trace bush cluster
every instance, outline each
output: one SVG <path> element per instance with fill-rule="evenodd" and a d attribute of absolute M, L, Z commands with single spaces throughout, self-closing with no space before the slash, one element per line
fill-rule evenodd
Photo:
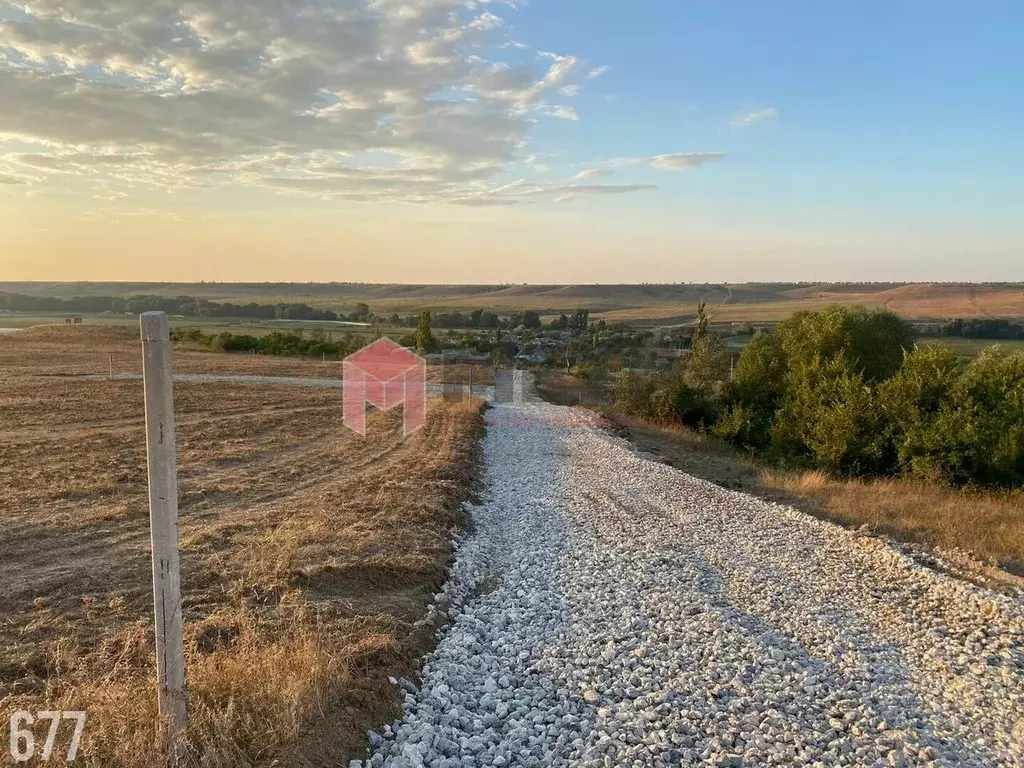
<path fill-rule="evenodd" d="M 214 334 L 206 334 L 200 328 L 174 329 L 171 335 L 173 341 L 183 341 L 199 344 L 220 352 L 254 352 L 260 354 L 284 356 L 343 358 L 364 346 L 364 342 L 360 337 L 348 334 L 338 340 L 332 340 L 325 332 L 317 331 L 308 334 L 289 332 L 272 332 L 262 336 L 225 332 Z"/>
<path fill-rule="evenodd" d="M 615 385 L 616 408 L 630 415 L 678 421 L 708 433 L 740 449 L 781 465 L 819 469 L 848 476 L 911 475 L 955 483 L 1012 487 L 1024 485 L 1024 355 L 1007 355 L 994 346 L 969 363 L 958 358 L 951 349 L 940 346 L 916 346 L 913 326 L 890 312 L 832 305 L 818 312 L 800 312 L 778 326 L 774 333 L 755 333 L 730 378 L 726 358 L 711 336 L 695 337 L 692 356 L 669 374 L 626 374 Z"/>

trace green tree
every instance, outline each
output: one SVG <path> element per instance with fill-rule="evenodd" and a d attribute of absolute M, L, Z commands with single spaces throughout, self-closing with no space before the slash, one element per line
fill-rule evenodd
<path fill-rule="evenodd" d="M 948 453 L 951 447 L 947 438 L 943 437 L 944 427 L 952 425 L 953 392 L 966 366 L 949 347 L 924 346 L 907 353 L 899 372 L 878 387 L 876 403 L 882 426 L 879 436 L 883 451 L 891 454 L 892 462 L 899 471 L 930 477 L 942 477 L 948 473 Z"/>
<path fill-rule="evenodd" d="M 723 399 L 723 415 L 715 427 L 715 435 L 745 450 L 757 452 L 766 449 L 770 442 L 772 424 L 785 390 L 787 371 L 784 352 L 777 335 L 757 331 L 741 354 L 732 379 L 727 386 Z"/>
<path fill-rule="evenodd" d="M 772 337 L 756 334 L 741 356 L 733 381 L 725 389 L 723 415 L 714 428 L 717 435 L 747 449 L 765 452 L 778 460 L 858 475 L 892 471 L 897 463 L 891 441 L 886 443 L 887 423 L 876 413 L 875 386 L 893 376 L 899 370 L 907 350 L 913 349 L 914 328 L 893 313 L 856 307 L 831 306 L 815 312 L 799 312 L 779 325 Z"/>
<path fill-rule="evenodd" d="M 439 346 L 437 339 L 433 336 L 431 325 L 431 315 L 429 311 L 425 311 L 420 314 L 417 328 L 416 341 L 416 346 L 418 353 L 422 355 L 432 353 L 438 350 Z"/>
<path fill-rule="evenodd" d="M 517 313 L 510 318 L 510 323 L 513 328 L 522 325 L 529 329 L 541 328 L 541 317 L 536 311 L 526 310 Z"/>
<path fill-rule="evenodd" d="M 653 417 L 666 418 L 671 414 L 668 409 L 660 410 L 652 400 L 659 388 L 659 382 L 655 376 L 648 374 L 628 372 L 618 376 L 612 388 L 615 408 L 626 415 L 641 418 L 648 418 Z"/>
<path fill-rule="evenodd" d="M 568 319 L 568 329 L 575 335 L 581 335 L 587 330 L 589 323 L 589 309 L 576 309 Z"/>
<path fill-rule="evenodd" d="M 799 312 L 779 325 L 777 333 L 791 369 L 809 365 L 815 359 L 826 361 L 842 356 L 850 370 L 861 373 L 867 382 L 873 383 L 892 377 L 901 366 L 905 351 L 912 349 L 916 338 L 916 332 L 910 324 L 890 311 L 832 305 L 821 310 Z"/>
<path fill-rule="evenodd" d="M 986 350 L 968 365 L 952 389 L 952 402 L 936 421 L 934 443 L 945 448 L 945 471 L 954 482 L 974 482 L 993 485 L 1012 486 L 1024 483 L 1024 354 L 1007 355 L 996 345 Z"/>
<path fill-rule="evenodd" d="M 827 360 L 815 358 L 808 362 L 801 361 L 788 373 L 786 390 L 772 427 L 770 452 L 775 458 L 800 465 L 820 467 L 831 472 L 858 475 L 869 475 L 880 470 L 881 456 L 876 438 L 876 422 L 871 389 L 849 363 L 842 352 Z"/>

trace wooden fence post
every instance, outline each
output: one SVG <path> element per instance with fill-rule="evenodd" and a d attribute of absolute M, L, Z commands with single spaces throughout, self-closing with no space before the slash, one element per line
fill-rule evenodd
<path fill-rule="evenodd" d="M 162 312 L 146 312 L 140 318 L 144 357 L 143 361 L 154 593 L 159 710 L 167 752 L 173 766 L 183 754 L 187 707 L 183 642 L 183 625 L 178 538 L 178 512 L 171 348 L 167 315 Z"/>
<path fill-rule="evenodd" d="M 473 396 L 473 373 L 474 369 L 473 369 L 472 364 L 469 369 L 469 399 L 471 403 Z"/>

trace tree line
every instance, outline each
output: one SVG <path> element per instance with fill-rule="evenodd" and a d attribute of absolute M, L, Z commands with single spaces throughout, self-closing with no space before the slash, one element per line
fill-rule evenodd
<path fill-rule="evenodd" d="M 351 312 L 337 312 L 327 309 L 319 309 L 303 303 L 275 303 L 271 304 L 219 302 L 188 296 L 171 297 L 151 295 L 125 297 L 107 296 L 82 296 L 66 298 L 0 292 L 0 310 L 24 312 L 47 312 L 137 314 L 148 311 L 163 311 L 170 315 L 206 318 L 235 318 L 279 320 L 346 321 L 414 328 L 419 324 L 420 314 L 403 315 L 396 313 L 386 316 L 372 313 L 368 304 L 359 302 Z M 526 310 L 501 315 L 487 310 L 478 309 L 470 312 L 435 312 L 432 316 L 433 327 L 448 329 L 488 329 L 525 327 L 539 330 L 543 325 L 539 312 Z M 586 329 L 588 312 L 584 309 L 554 318 L 548 326 L 553 329 Z"/>
<path fill-rule="evenodd" d="M 44 312 L 137 314 L 148 311 L 162 311 L 168 314 L 190 317 L 310 320 L 336 320 L 348 318 L 330 310 L 321 310 L 302 303 L 279 303 L 273 304 L 217 302 L 189 296 L 170 297 L 149 295 L 127 297 L 93 296 L 66 298 L 39 296 L 0 292 L 0 310 L 27 312 Z M 353 316 L 359 319 L 358 307 Z"/>
<path fill-rule="evenodd" d="M 991 318 L 977 319 L 962 319 L 958 318 L 941 325 L 938 330 L 938 335 L 946 337 L 957 337 L 1000 340 L 1009 340 L 1024 339 L 1024 324 L 1017 323 L 1004 319 Z"/>
<path fill-rule="evenodd" d="M 325 355 L 333 359 L 341 359 L 361 349 L 369 340 L 353 334 L 346 334 L 337 340 L 324 331 L 314 331 L 309 333 L 273 332 L 260 336 L 227 332 L 208 334 L 197 328 L 171 329 L 171 341 L 194 343 L 220 352 L 251 353 L 282 356 L 311 357 L 319 358 Z"/>
<path fill-rule="evenodd" d="M 834 474 L 853 476 L 910 476 L 954 483 L 1015 487 L 1024 486 L 1024 354 L 1008 355 L 995 346 L 966 363 L 949 347 L 917 345 L 915 328 L 892 312 L 836 305 L 816 312 L 803 311 L 783 322 L 772 333 L 758 332 L 744 349 L 731 376 L 729 354 L 700 321 L 693 337 L 691 355 L 668 373 L 622 375 L 615 385 L 615 405 L 628 415 L 681 422 L 765 460 L 785 466 L 822 469 Z"/>

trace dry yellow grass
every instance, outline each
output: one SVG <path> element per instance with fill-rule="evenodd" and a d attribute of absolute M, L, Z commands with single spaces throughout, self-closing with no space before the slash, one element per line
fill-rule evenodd
<path fill-rule="evenodd" d="M 9 334 L 0 334 L 0 364 L 6 374 L 62 376 L 108 375 L 112 369 L 115 374 L 141 374 L 141 354 L 138 350 L 139 329 L 130 326 L 85 324 L 80 326 L 42 325 Z M 343 375 L 341 361 L 291 357 L 218 352 L 196 344 L 178 343 L 174 345 L 175 372 L 186 374 L 210 374 L 326 378 L 340 379 Z M 427 381 L 468 384 L 471 372 L 474 385 L 486 386 L 493 383 L 493 368 L 488 365 L 448 364 L 427 366 Z"/>
<path fill-rule="evenodd" d="M 820 472 L 788 472 L 766 469 L 760 478 L 763 486 L 814 501 L 828 511 L 830 518 L 848 527 L 868 526 L 872 530 L 900 540 L 924 543 L 948 549 L 963 549 L 991 563 L 1024 575 L 1024 498 L 1020 494 L 950 489 L 944 486 L 902 479 L 880 479 L 865 481 L 834 479 Z"/>
<path fill-rule="evenodd" d="M 367 302 L 376 314 L 415 314 L 423 310 L 450 312 L 478 309 L 506 313 L 532 309 L 549 316 L 583 307 L 589 309 L 594 319 L 602 318 L 608 321 L 649 320 L 675 322 L 694 317 L 698 301 L 705 300 L 718 321 L 752 322 L 782 320 L 799 310 L 816 309 L 831 303 L 860 304 L 875 307 L 887 307 L 908 318 L 935 321 L 955 317 L 974 318 L 993 317 L 1024 318 L 1024 286 L 1017 284 L 916 283 L 912 284 L 751 284 L 539 285 L 473 286 L 429 285 L 300 285 L 160 284 L 127 286 L 92 284 L 49 285 L 44 291 L 37 287 L 15 284 L 0 285 L 0 290 L 72 296 L 144 293 L 171 296 L 190 295 L 218 301 L 271 303 L 279 301 L 295 301 L 351 312 L 357 302 Z"/>
<path fill-rule="evenodd" d="M 1024 291 L 1019 286 L 947 284 L 914 284 L 891 287 L 862 286 L 852 290 L 844 290 L 842 286 L 827 285 L 783 288 L 772 295 L 755 294 L 752 300 L 741 291 L 720 300 L 714 291 L 708 291 L 707 302 L 716 322 L 734 322 L 781 321 L 801 310 L 818 310 L 830 304 L 857 304 L 877 308 L 887 308 L 911 320 L 945 320 L 953 317 L 972 318 L 1001 317 L 1024 318 Z M 609 322 L 646 320 L 681 321 L 695 317 L 698 298 L 667 302 L 659 299 L 646 302 L 628 302 L 628 306 L 602 311 L 595 315 Z"/>
<path fill-rule="evenodd" d="M 339 390 L 227 384 L 177 384 L 182 559 L 190 702 L 188 765 L 223 767 L 233 766 L 345 764 L 364 750 L 364 732 L 394 717 L 400 706 L 387 675 L 413 675 L 415 662 L 431 641 L 432 629 L 413 627 L 443 580 L 450 557 L 450 530 L 461 523 L 460 503 L 469 493 L 481 428 L 480 403 L 432 401 L 427 426 L 403 441 L 398 411 L 372 416 L 365 440 L 342 427 Z M 114 354 L 127 365 L 141 357 L 136 334 L 68 328 L 0 338 L 0 554 L 5 581 L 0 597 L 0 723 L 16 709 L 83 709 L 89 713 L 79 765 L 157 767 L 154 662 L 141 382 L 84 380 L 68 373 L 93 373 L 97 354 Z M 183 352 L 175 363 L 218 370 L 255 361 L 233 361 L 230 355 Z M 319 362 L 290 360 L 287 375 L 315 375 Z M 277 360 L 262 358 L 260 373 L 282 371 Z"/>

